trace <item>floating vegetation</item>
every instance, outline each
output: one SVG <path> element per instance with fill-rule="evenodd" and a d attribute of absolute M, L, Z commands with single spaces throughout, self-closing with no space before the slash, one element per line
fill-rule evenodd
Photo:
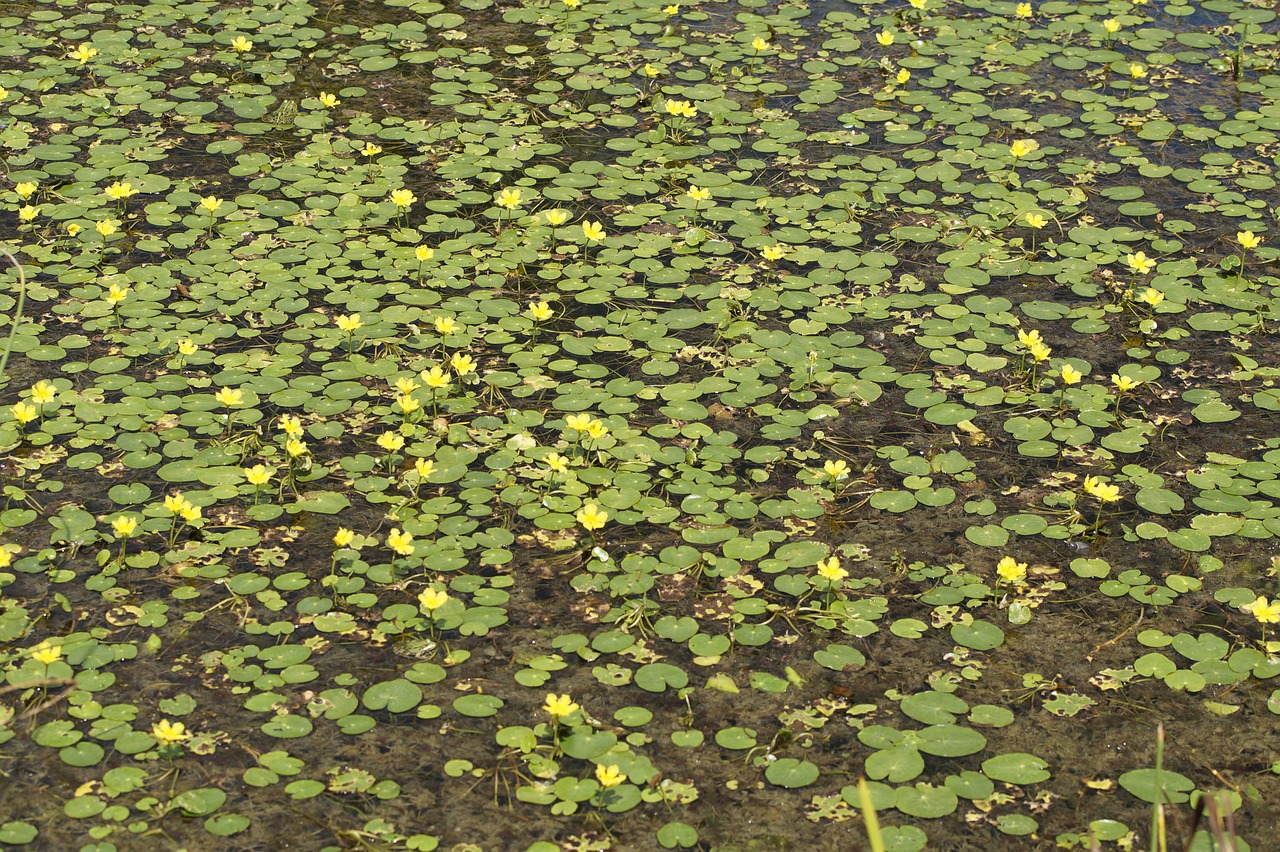
<path fill-rule="evenodd" d="M 0 845 L 48 849 L 241 848 L 500 850 L 1095 847 L 1264 845 L 1275 832 L 1280 764 L 1264 733 L 1279 710 L 1280 472 L 1276 175 L 1280 106 L 1276 12 L 1238 0 L 1079 3 L 550 0 L 362 3 L 28 0 L 0 4 L 0 204 L 14 264 L 0 274 L 5 356 L 0 362 Z"/>

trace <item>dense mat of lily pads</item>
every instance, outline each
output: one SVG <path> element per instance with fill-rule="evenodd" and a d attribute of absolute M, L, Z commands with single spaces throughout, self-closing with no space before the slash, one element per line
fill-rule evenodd
<path fill-rule="evenodd" d="M 1266 3 L 712 0 L 678 6 L 640 0 L 386 0 L 380 3 L 30 0 L 0 3 L 0 137 L 5 245 L 23 265 L 0 278 L 8 359 L 0 389 L 0 845 L 67 849 L 234 848 L 527 850 L 861 848 L 868 842 L 856 780 L 865 776 L 887 848 L 1131 848 L 1164 834 L 1207 847 L 1229 830 L 1245 849 L 1278 831 L 1280 674 L 1277 538 L 1280 534 L 1280 278 L 1276 278 L 1280 85 L 1276 16 Z"/>

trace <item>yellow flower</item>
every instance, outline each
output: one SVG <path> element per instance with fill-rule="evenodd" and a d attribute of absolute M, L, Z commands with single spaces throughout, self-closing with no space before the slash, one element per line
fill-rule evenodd
<path fill-rule="evenodd" d="M 657 76 L 661 73 L 658 68 L 647 62 L 642 69 L 645 75 L 652 78 Z"/>
<path fill-rule="evenodd" d="M 848 478 L 850 470 L 848 464 L 843 460 L 825 460 L 823 467 L 824 471 L 828 477 L 835 481 Z"/>
<path fill-rule="evenodd" d="M 1103 482 L 1096 477 L 1087 476 L 1083 485 L 1083 490 L 1103 503 L 1117 502 L 1120 498 L 1120 493 L 1117 486 Z"/>
<path fill-rule="evenodd" d="M 370 141 L 367 141 L 361 150 L 360 153 L 367 157 L 372 157 L 382 152 L 383 151 L 382 147 Z"/>
<path fill-rule="evenodd" d="M 98 55 L 98 51 L 88 43 L 82 43 L 74 50 L 69 53 L 67 57 L 78 60 L 79 64 L 83 65 L 93 58 Z"/>
<path fill-rule="evenodd" d="M 402 531 L 393 527 L 388 533 L 387 542 L 388 547 L 393 550 L 396 554 L 404 556 L 412 555 L 416 549 L 413 543 L 413 537 L 410 533 Z"/>
<path fill-rule="evenodd" d="M 1021 344 L 1029 349 L 1036 344 L 1042 342 L 1041 336 L 1038 330 L 1033 329 L 1029 333 L 1019 329 L 1018 337 Z"/>
<path fill-rule="evenodd" d="M 587 426 L 587 434 L 594 440 L 598 440 L 608 435 L 609 431 L 608 427 L 599 420 L 593 419 Z"/>
<path fill-rule="evenodd" d="M 1131 63 L 1129 67 L 1129 73 L 1132 79 L 1140 79 L 1147 76 L 1147 70 L 1145 66 L 1140 63 Z"/>
<path fill-rule="evenodd" d="M 410 377 L 400 377 L 395 381 L 394 386 L 400 393 L 406 395 L 411 393 L 420 387 L 416 380 Z"/>
<path fill-rule="evenodd" d="M 669 115 L 676 116 L 680 116 L 685 114 L 685 110 L 691 106 L 690 102 L 681 100 L 672 99 L 665 101 L 664 109 Z"/>
<path fill-rule="evenodd" d="M 1103 23 L 1104 30 L 1109 34 L 1114 34 L 1121 29 L 1121 24 L 1115 19 L 1105 19 Z"/>
<path fill-rule="evenodd" d="M 238 53 L 248 52 L 253 46 L 253 42 L 242 35 L 238 35 L 230 43 L 231 47 Z"/>
<path fill-rule="evenodd" d="M 34 220 L 39 214 L 40 210 L 39 206 L 25 205 L 19 209 L 19 218 L 21 222 L 29 222 Z"/>
<path fill-rule="evenodd" d="M 1125 262 L 1134 273 L 1139 274 L 1145 274 L 1150 272 L 1156 265 L 1156 260 L 1147 257 L 1143 251 L 1140 251 L 1126 255 Z"/>
<path fill-rule="evenodd" d="M 200 203 L 200 207 L 212 214 L 216 212 L 222 205 L 223 201 L 215 196 L 210 195 L 202 197 Z"/>
<path fill-rule="evenodd" d="M 1025 221 L 1028 226 L 1035 229 L 1043 228 L 1047 223 L 1046 217 L 1036 213 L 1028 213 L 1025 217 Z"/>
<path fill-rule="evenodd" d="M 768 261 L 773 262 L 782 259 L 786 253 L 786 248 L 780 244 L 764 247 L 761 251 L 764 258 Z"/>
<path fill-rule="evenodd" d="M 222 388 L 214 395 L 216 400 L 225 407 L 234 407 L 243 404 L 244 398 L 243 392 L 239 389 L 227 388 Z"/>
<path fill-rule="evenodd" d="M 1012 557 L 1008 556 L 1004 556 L 997 565 L 996 571 L 998 576 L 1002 582 L 1006 582 L 1020 584 L 1024 581 L 1027 571 L 1027 564 L 1018 562 Z"/>
<path fill-rule="evenodd" d="M 1032 5 L 1028 2 L 1018 3 L 1015 10 L 1015 16 L 1019 19 L 1029 19 L 1032 15 Z"/>
<path fill-rule="evenodd" d="M 182 509 L 187 503 L 186 499 L 180 494 L 174 494 L 165 496 L 163 503 L 165 509 L 175 515 L 179 514 Z"/>
<path fill-rule="evenodd" d="M 679 12 L 679 4 L 673 4 L 665 7 L 664 11 L 666 15 L 671 16 L 676 16 Z"/>
<path fill-rule="evenodd" d="M 1083 374 L 1070 364 L 1064 364 L 1061 370 L 1061 378 L 1064 385 L 1073 385 L 1080 382 Z"/>
<path fill-rule="evenodd" d="M 449 378 L 439 365 L 435 365 L 428 371 L 422 371 L 419 375 L 424 381 L 428 388 L 435 390 L 443 389 L 449 385 Z"/>
<path fill-rule="evenodd" d="M 564 224 L 570 219 L 570 213 L 566 210 L 559 208 L 544 211 L 543 215 L 549 225 L 554 228 Z"/>
<path fill-rule="evenodd" d="M 259 464 L 252 467 L 241 469 L 248 483 L 255 486 L 261 486 L 267 484 L 270 480 L 274 472 L 274 468 L 269 468 L 263 464 Z"/>
<path fill-rule="evenodd" d="M 99 221 L 95 223 L 95 229 L 99 235 L 105 238 L 114 234 L 119 230 L 119 220 L 111 219 Z"/>
<path fill-rule="evenodd" d="M 563 0 L 566 7 L 570 9 L 574 9 L 580 5 L 580 0 Z"/>
<path fill-rule="evenodd" d="M 201 508 L 189 502 L 184 500 L 183 504 L 178 511 L 178 515 L 182 518 L 184 522 L 190 523 L 201 517 L 202 512 Z"/>
<path fill-rule="evenodd" d="M 1138 386 L 1141 382 L 1130 377 L 1116 374 L 1111 375 L 1111 382 L 1116 388 L 1118 392 L 1126 392 Z"/>
<path fill-rule="evenodd" d="M 925 8 L 927 0 L 909 0 L 910 4 L 914 9 L 921 10 Z"/>
<path fill-rule="evenodd" d="M 185 728 L 183 722 L 174 722 L 164 719 L 152 726 L 151 735 L 163 745 L 168 745 L 189 740 L 193 737 Z"/>
<path fill-rule="evenodd" d="M 66 225 L 67 235 L 74 238 L 82 229 L 83 227 L 76 223 L 70 223 Z"/>
<path fill-rule="evenodd" d="M 582 224 L 584 236 L 588 241 L 595 241 L 602 240 L 605 236 L 605 232 L 601 223 L 597 221 L 587 221 Z"/>
<path fill-rule="evenodd" d="M 460 353 L 455 353 L 450 360 L 450 366 L 459 377 L 475 372 L 476 368 L 476 362 L 471 356 Z"/>
<path fill-rule="evenodd" d="M 551 471 L 556 472 L 567 472 L 568 468 L 568 458 L 553 451 L 545 457 L 544 462 Z"/>
<path fill-rule="evenodd" d="M 291 438 L 286 441 L 285 448 L 287 455 L 292 458 L 298 458 L 307 454 L 309 450 L 306 444 L 298 438 Z"/>
<path fill-rule="evenodd" d="M 583 413 L 581 414 L 569 415 L 566 419 L 566 426 L 580 432 L 585 432 L 588 428 L 592 420 L 590 415 Z"/>
<path fill-rule="evenodd" d="M 32 182 L 20 182 L 15 185 L 15 191 L 19 198 L 26 200 L 38 189 L 38 182 Z"/>
<path fill-rule="evenodd" d="M 886 47 L 892 45 L 895 40 L 895 33 L 887 29 L 885 29 L 876 34 L 876 39 L 879 44 Z"/>
<path fill-rule="evenodd" d="M 347 548 L 353 543 L 355 536 L 354 532 L 347 528 L 340 527 L 333 536 L 333 543 L 340 548 Z"/>
<path fill-rule="evenodd" d="M 593 503 L 587 503 L 574 515 L 579 523 L 585 530 L 592 531 L 602 528 L 608 520 L 609 516 L 607 512 L 599 509 L 597 505 Z"/>
<path fill-rule="evenodd" d="M 901 85 L 907 83 L 911 76 L 910 71 L 904 68 L 899 70 L 896 76 L 896 82 Z"/>
<path fill-rule="evenodd" d="M 32 658 L 43 665 L 48 666 L 62 658 L 62 653 L 60 648 L 52 645 L 46 640 L 32 649 Z"/>
<path fill-rule="evenodd" d="M 400 409 L 403 414 L 407 415 L 419 410 L 422 404 L 415 398 L 409 395 L 401 395 L 396 398 L 395 403 Z"/>
<path fill-rule="evenodd" d="M 1251 230 L 1246 230 L 1237 233 L 1236 238 L 1241 247 L 1247 250 L 1255 248 L 1261 244 L 1262 240 L 1260 236 L 1256 235 Z"/>
<path fill-rule="evenodd" d="M 418 599 L 421 609 L 429 613 L 431 613 L 445 605 L 449 600 L 449 596 L 447 592 L 441 590 L 427 589 L 419 594 Z"/>
<path fill-rule="evenodd" d="M 1165 299 L 1165 295 L 1160 291 L 1153 288 L 1148 288 L 1140 295 L 1140 300 L 1153 307 L 1157 306 Z"/>
<path fill-rule="evenodd" d="M 433 472 L 435 468 L 435 464 L 432 460 L 423 458 L 416 458 L 414 465 L 415 471 L 421 481 L 427 480 Z"/>
<path fill-rule="evenodd" d="M 334 321 L 340 330 L 349 334 L 361 328 L 363 324 L 359 313 L 348 315 L 340 315 L 335 317 Z"/>
<path fill-rule="evenodd" d="M 1241 609 L 1251 613 L 1259 623 L 1264 624 L 1280 623 L 1280 599 L 1270 602 L 1263 596 L 1259 596 L 1251 603 L 1243 605 Z"/>
<path fill-rule="evenodd" d="M 1042 342 L 1037 342 L 1029 347 L 1029 351 L 1032 357 L 1037 363 L 1046 361 L 1050 356 L 1052 349 Z"/>
<path fill-rule="evenodd" d="M 695 185 L 690 185 L 687 193 L 694 201 L 705 201 L 711 199 L 711 193 L 709 189 L 699 187 Z"/>
<path fill-rule="evenodd" d="M 12 564 L 12 558 L 15 551 L 11 551 L 7 547 L 0 545 L 0 569 L 7 568 Z"/>
<path fill-rule="evenodd" d="M 318 100 L 324 108 L 331 108 L 335 107 L 340 103 L 340 99 L 333 94 L 321 91 L 318 95 Z"/>
<path fill-rule="evenodd" d="M 548 302 L 546 300 L 531 303 L 528 309 L 528 313 L 532 319 L 539 322 L 544 321 L 552 317 L 553 311 Z"/>
<path fill-rule="evenodd" d="M 281 417 L 279 421 L 279 428 L 287 437 L 298 438 L 303 434 L 303 428 L 300 420 L 297 416 L 286 414 Z"/>
<path fill-rule="evenodd" d="M 44 405 L 52 403 L 56 400 L 57 394 L 56 386 L 52 384 L 49 380 L 41 380 L 30 388 L 30 393 L 32 401 L 39 405 Z"/>
<path fill-rule="evenodd" d="M 554 720 L 566 717 L 579 709 L 579 705 L 567 694 L 558 696 L 552 693 L 547 695 L 543 710 Z"/>
<path fill-rule="evenodd" d="M 108 303 L 113 306 L 117 305 L 127 297 L 130 291 L 129 286 L 123 286 L 117 283 L 112 283 L 109 288 L 108 293 L 106 298 Z"/>
<path fill-rule="evenodd" d="M 418 199 L 410 189 L 394 189 L 389 196 L 389 200 L 398 207 L 404 210 L 408 210 Z"/>
<path fill-rule="evenodd" d="M 621 784 L 626 778 L 617 765 L 613 764 L 606 766 L 598 763 L 595 770 L 596 779 L 602 787 L 607 789 Z"/>
<path fill-rule="evenodd" d="M 138 190 L 133 187 L 130 182 L 114 182 L 104 190 L 104 194 L 111 200 L 122 200 L 131 196 L 137 194 Z"/>
<path fill-rule="evenodd" d="M 497 206 L 510 211 L 517 207 L 520 203 L 522 196 L 522 189 L 515 187 L 509 187 L 502 190 L 495 195 L 494 202 Z"/>
<path fill-rule="evenodd" d="M 456 322 L 452 317 L 443 316 L 437 317 L 434 321 L 434 327 L 437 332 L 442 335 L 452 334 L 457 331 L 458 327 Z"/>
<path fill-rule="evenodd" d="M 415 248 L 415 258 L 420 262 L 424 262 L 430 260 L 434 255 L 434 249 L 430 247 L 420 245 Z"/>
<path fill-rule="evenodd" d="M 765 50 L 769 47 L 769 42 L 760 36 L 755 36 L 750 44 L 753 50 L 758 53 Z"/>
<path fill-rule="evenodd" d="M 1013 158 L 1018 159 L 1025 157 L 1034 152 L 1040 147 L 1038 141 L 1027 139 L 1014 141 L 1010 147 L 1010 153 Z"/>
<path fill-rule="evenodd" d="M 38 415 L 38 411 L 36 407 L 20 401 L 12 406 L 11 410 L 14 418 L 21 426 L 34 421 Z"/>
<path fill-rule="evenodd" d="M 819 576 L 831 583 L 837 583 L 848 577 L 848 571 L 841 567 L 839 558 L 834 555 L 826 559 L 817 561 L 817 572 Z"/>
<path fill-rule="evenodd" d="M 405 438 L 397 432 L 385 432 L 375 440 L 379 447 L 388 452 L 394 452 L 402 449 L 405 443 Z"/>
<path fill-rule="evenodd" d="M 126 538 L 132 535 L 136 530 L 138 526 L 138 522 L 136 518 L 131 516 L 120 516 L 112 520 L 112 530 L 119 537 Z"/>

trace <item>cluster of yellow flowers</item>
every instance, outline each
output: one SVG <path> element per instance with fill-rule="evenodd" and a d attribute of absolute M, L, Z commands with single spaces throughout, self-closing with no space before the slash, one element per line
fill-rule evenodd
<path fill-rule="evenodd" d="M 672 116 L 690 118 L 696 116 L 698 111 L 696 107 L 690 101 L 670 99 L 665 102 L 664 108 L 666 113 Z"/>
<path fill-rule="evenodd" d="M 566 417 L 566 426 L 580 433 L 585 433 L 593 440 L 598 440 L 609 434 L 609 429 L 602 421 L 593 418 L 587 414 L 577 414 Z"/>
<path fill-rule="evenodd" d="M 1048 360 L 1052 351 L 1050 347 L 1044 343 L 1038 330 L 1033 329 L 1029 332 L 1019 330 L 1018 337 L 1021 344 L 1026 347 L 1030 355 L 1038 363 Z"/>
<path fill-rule="evenodd" d="M 200 518 L 202 514 L 201 508 L 193 504 L 180 493 L 165 497 L 163 502 L 164 508 L 187 523 L 191 523 Z"/>
<path fill-rule="evenodd" d="M 1095 476 L 1087 476 L 1083 484 L 1083 491 L 1097 499 L 1102 503 L 1117 502 L 1120 498 L 1120 492 L 1118 486 L 1104 482 Z"/>

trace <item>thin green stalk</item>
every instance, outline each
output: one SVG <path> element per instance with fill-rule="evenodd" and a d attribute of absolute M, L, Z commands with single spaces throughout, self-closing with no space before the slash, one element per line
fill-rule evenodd
<path fill-rule="evenodd" d="M 885 852 L 886 849 L 878 819 L 865 778 L 859 777 L 857 784 L 859 799 L 872 852 Z"/>
<path fill-rule="evenodd" d="M 7 363 L 15 341 L 17 329 L 21 319 L 25 301 L 26 285 L 24 268 L 14 255 L 5 248 L 0 247 L 0 254 L 4 255 L 17 270 L 19 278 L 19 291 L 15 309 L 10 321 L 10 332 L 3 353 L 0 357 L 0 382 L 5 379 Z"/>
<path fill-rule="evenodd" d="M 1165 741 L 1163 723 L 1159 723 L 1157 731 L 1157 739 L 1155 760 L 1154 783 L 1156 801 L 1153 806 L 1150 843 L 1149 847 L 1152 852 L 1166 852 L 1167 846 L 1164 829 L 1163 808 L 1163 801 L 1164 793 L 1162 779 L 1164 745 Z"/>

